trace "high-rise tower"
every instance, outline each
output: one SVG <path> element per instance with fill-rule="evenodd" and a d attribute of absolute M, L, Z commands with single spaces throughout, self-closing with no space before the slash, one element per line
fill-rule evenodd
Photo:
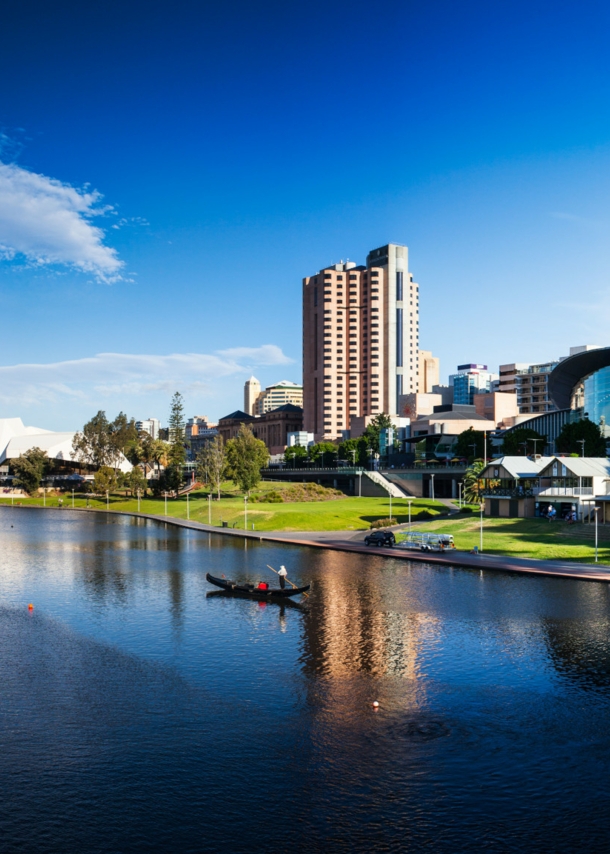
<path fill-rule="evenodd" d="M 382 412 L 396 415 L 400 394 L 418 391 L 419 309 L 419 287 L 408 272 L 408 251 L 406 246 L 390 244 L 369 253 L 366 267 L 349 262 L 332 265 L 303 280 L 303 361 L 304 429 L 315 434 L 316 440 L 337 438 L 349 427 L 353 416 L 375 415 Z"/>
<path fill-rule="evenodd" d="M 250 379 L 245 382 L 244 387 L 244 410 L 247 414 L 252 415 L 254 414 L 254 406 L 257 399 L 261 392 L 261 383 L 252 375 Z"/>

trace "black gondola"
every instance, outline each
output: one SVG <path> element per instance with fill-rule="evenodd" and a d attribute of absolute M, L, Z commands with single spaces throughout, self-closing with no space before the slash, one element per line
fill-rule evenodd
<path fill-rule="evenodd" d="M 240 584 L 230 580 L 215 577 L 207 573 L 206 580 L 210 583 L 228 592 L 249 596 L 253 598 L 265 600 L 271 598 L 286 598 L 305 593 L 310 589 L 310 584 L 299 588 L 265 588 L 252 584 Z"/>

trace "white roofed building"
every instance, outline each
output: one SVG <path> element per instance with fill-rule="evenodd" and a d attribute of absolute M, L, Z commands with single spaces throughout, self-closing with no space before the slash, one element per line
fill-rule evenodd
<path fill-rule="evenodd" d="M 81 465 L 74 453 L 72 446 L 75 432 L 55 432 L 32 426 L 25 426 L 20 418 L 6 418 L 0 420 L 0 465 L 9 463 L 33 448 L 37 447 L 46 452 L 49 459 L 68 464 L 69 468 L 76 468 Z M 132 467 L 125 457 L 122 457 L 118 467 L 121 471 L 127 472 L 131 471 Z"/>

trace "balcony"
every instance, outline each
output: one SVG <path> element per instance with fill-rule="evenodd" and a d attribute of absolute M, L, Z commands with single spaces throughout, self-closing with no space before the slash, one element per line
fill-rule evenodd
<path fill-rule="evenodd" d="M 535 487 L 534 492 L 537 496 L 545 498 L 547 497 L 564 496 L 568 497 L 593 496 L 594 492 L 593 487 Z"/>

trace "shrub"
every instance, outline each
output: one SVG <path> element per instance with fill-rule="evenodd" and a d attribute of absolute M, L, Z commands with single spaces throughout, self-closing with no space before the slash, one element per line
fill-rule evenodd
<path fill-rule="evenodd" d="M 397 523 L 397 518 L 384 518 L 386 519 L 381 519 L 371 522 L 370 529 L 376 529 L 383 528 L 399 524 Z"/>
<path fill-rule="evenodd" d="M 469 506 L 463 506 L 460 508 L 460 512 L 463 513 L 471 513 L 473 512 L 473 508 Z"/>

